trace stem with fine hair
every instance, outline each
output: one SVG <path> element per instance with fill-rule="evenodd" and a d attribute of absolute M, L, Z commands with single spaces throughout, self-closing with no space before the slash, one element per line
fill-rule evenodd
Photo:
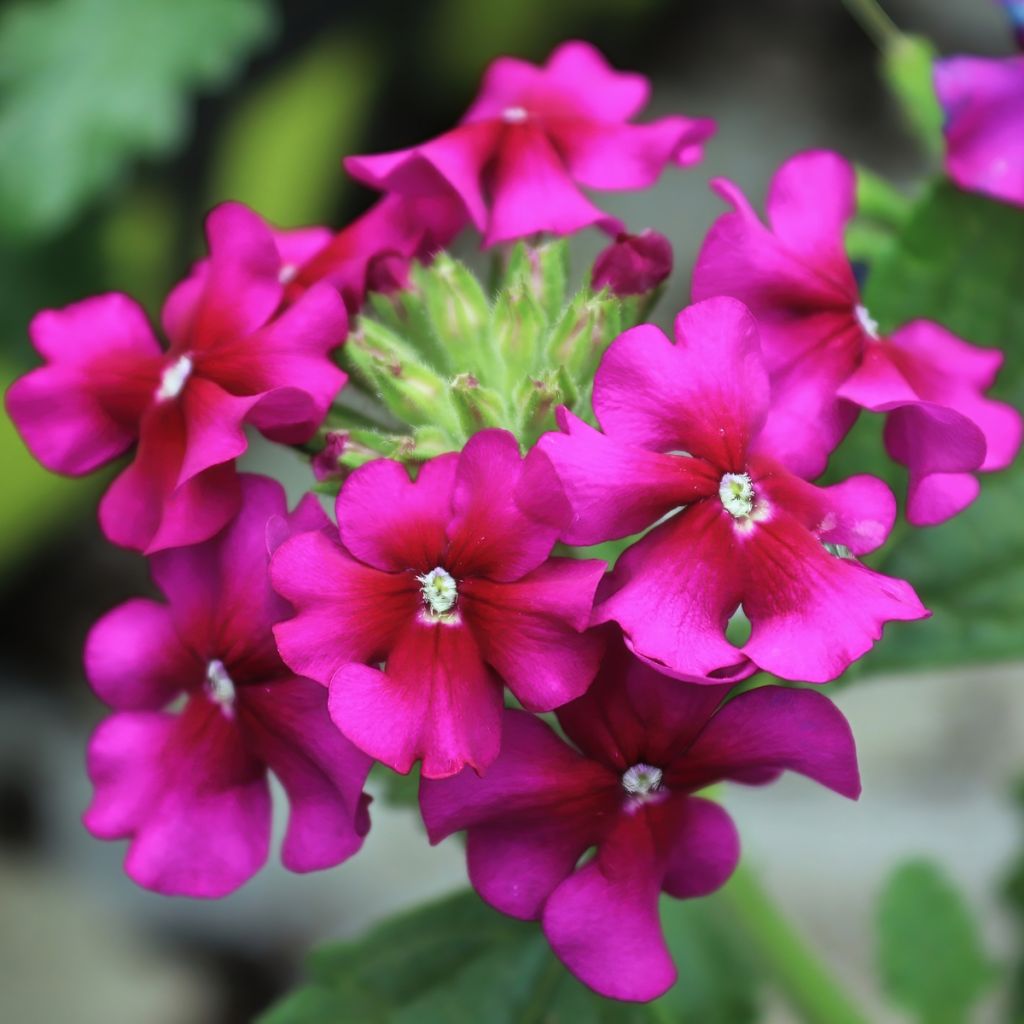
<path fill-rule="evenodd" d="M 841 0 L 853 17 L 873 40 L 880 49 L 885 49 L 898 39 L 901 34 L 897 26 L 888 15 L 877 0 Z"/>

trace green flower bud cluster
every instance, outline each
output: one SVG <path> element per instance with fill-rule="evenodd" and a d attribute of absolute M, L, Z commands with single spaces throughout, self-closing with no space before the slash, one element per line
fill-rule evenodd
<path fill-rule="evenodd" d="M 379 419 L 394 423 L 394 431 L 369 425 L 364 417 L 353 420 L 344 406 L 332 410 L 327 427 L 347 429 L 351 442 L 339 458 L 340 466 L 352 469 L 371 458 L 385 456 L 415 463 L 462 447 L 472 434 L 493 426 L 512 431 L 525 450 L 544 432 L 555 428 L 555 409 L 562 404 L 589 421 L 593 375 L 607 346 L 623 330 L 640 321 L 647 305 L 586 287 L 569 296 L 567 244 L 560 240 L 533 247 L 520 243 L 510 253 L 491 296 L 468 266 L 443 252 L 428 266 L 414 266 L 409 289 L 390 295 L 373 295 L 341 352 L 340 359 L 355 385 L 367 391 L 387 412 Z"/>

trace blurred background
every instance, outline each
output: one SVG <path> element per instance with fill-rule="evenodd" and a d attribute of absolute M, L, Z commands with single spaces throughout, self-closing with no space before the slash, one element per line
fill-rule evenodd
<path fill-rule="evenodd" d="M 667 173 L 658 188 L 605 202 L 635 230 L 652 225 L 671 237 L 678 267 L 660 310 L 668 317 L 686 301 L 690 267 L 704 232 L 721 208 L 705 184 L 715 174 L 734 178 L 758 204 L 774 167 L 798 148 L 834 147 L 900 185 L 920 177 L 926 165 L 877 75 L 877 52 L 838 0 L 519 0 L 514 5 L 462 0 L 378 0 L 374 3 L 236 0 L 47 0 L 0 8 L 0 381 L 4 385 L 35 363 L 25 330 L 32 312 L 112 289 L 130 291 L 152 311 L 201 250 L 202 216 L 217 201 L 239 198 L 281 226 L 346 223 L 374 198 L 341 174 L 340 156 L 405 146 L 446 129 L 463 113 L 487 60 L 503 52 L 541 61 L 565 37 L 588 38 L 620 68 L 640 70 L 654 80 L 652 116 L 674 112 L 718 118 L 719 132 L 696 170 Z M 411 811 L 375 805 L 374 826 L 362 856 L 332 873 L 292 877 L 273 863 L 240 893 L 217 904 L 164 899 L 138 890 L 120 872 L 123 846 L 91 840 L 78 820 L 90 797 L 82 757 L 90 730 L 103 714 L 81 675 L 80 648 L 89 625 L 112 605 L 150 588 L 142 560 L 105 544 L 95 523 L 95 502 L 107 480 L 61 481 L 33 465 L 5 417 L 0 432 L 0 1016 L 6 1024 L 92 1023 L 221 1024 L 249 1021 L 294 981 L 307 946 L 327 936 L 353 935 L 389 912 L 464 883 L 460 847 L 428 848 Z M 923 853 L 938 861 L 964 891 L 996 960 L 1013 960 L 1016 934 L 1002 894 L 1024 832 L 1011 796 L 1024 742 L 1024 669 L 1004 666 L 867 678 L 838 693 L 862 750 L 865 796 L 854 807 L 800 780 L 787 780 L 770 794 L 731 793 L 726 797 L 764 882 L 879 1022 L 905 1020 L 883 1004 L 875 979 L 872 919 L 879 887 L 895 862 Z M 1010 38 L 998 5 L 974 0 L 890 0 L 886 7 L 901 28 L 927 35 L 946 53 L 1007 54 Z M 248 464 L 285 478 L 298 494 L 311 478 L 298 461 L 257 446 Z M 780 1004 L 765 1019 L 793 1020 Z M 577 243 L 584 253 L 598 248 L 597 236 Z M 977 1019 L 996 1019 L 994 1002 Z"/>

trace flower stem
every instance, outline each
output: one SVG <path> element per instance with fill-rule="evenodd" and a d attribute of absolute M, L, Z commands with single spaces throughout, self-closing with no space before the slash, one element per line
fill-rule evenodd
<path fill-rule="evenodd" d="M 868 1020 L 830 971 L 793 927 L 763 888 L 751 870 L 741 864 L 723 890 L 722 895 L 756 957 L 768 976 L 807 1024 L 868 1024 Z"/>
<path fill-rule="evenodd" d="M 888 15 L 877 0 L 841 0 L 853 17 L 873 40 L 880 49 L 887 49 L 901 34 L 897 26 Z"/>

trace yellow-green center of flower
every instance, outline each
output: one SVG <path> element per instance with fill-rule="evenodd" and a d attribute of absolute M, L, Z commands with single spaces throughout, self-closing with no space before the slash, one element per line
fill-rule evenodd
<path fill-rule="evenodd" d="M 642 763 L 631 766 L 622 776 L 621 781 L 624 790 L 632 796 L 645 797 L 661 788 L 662 772 L 659 768 Z"/>
<path fill-rule="evenodd" d="M 721 480 L 719 490 L 719 495 L 724 508 L 736 519 L 749 517 L 753 510 L 754 504 L 754 488 L 749 475 L 742 473 L 726 473 Z"/>
<path fill-rule="evenodd" d="M 444 615 L 452 609 L 457 601 L 458 593 L 455 579 L 444 569 L 440 567 L 436 567 L 428 573 L 417 576 L 424 602 L 429 609 L 436 615 Z"/>

